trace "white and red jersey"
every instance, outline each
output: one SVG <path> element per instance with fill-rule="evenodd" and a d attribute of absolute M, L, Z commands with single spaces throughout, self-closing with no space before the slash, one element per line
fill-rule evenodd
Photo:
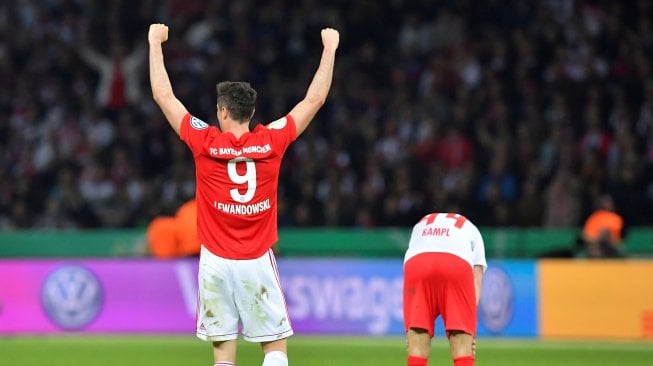
<path fill-rule="evenodd" d="M 266 126 L 257 125 L 255 129 L 237 138 L 231 132 L 223 133 L 216 126 L 211 126 L 187 113 L 181 122 L 180 137 L 188 146 L 193 154 L 196 167 L 196 193 L 198 216 L 198 236 L 200 243 L 217 256 L 232 259 L 251 259 L 260 257 L 278 240 L 277 225 L 277 194 L 279 170 L 283 156 L 287 148 L 296 138 L 296 129 L 294 121 L 290 115 L 273 122 Z"/>
<path fill-rule="evenodd" d="M 472 266 L 479 265 L 487 269 L 487 264 L 485 256 L 484 242 L 479 231 L 476 226 L 462 215 L 451 213 L 430 213 L 422 218 L 413 228 L 408 248 L 406 252 L 404 263 L 417 254 L 428 252 L 437 252 L 453 254 L 465 260 Z"/>

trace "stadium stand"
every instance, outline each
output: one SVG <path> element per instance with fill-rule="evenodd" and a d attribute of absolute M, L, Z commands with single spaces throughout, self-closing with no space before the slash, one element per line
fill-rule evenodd
<path fill-rule="evenodd" d="M 171 41 L 165 45 L 169 70 L 178 95 L 195 115 L 214 122 L 215 82 L 226 79 L 249 81 L 261 92 L 254 121 L 264 124 L 286 113 L 302 94 L 316 63 L 318 41 L 308 40 L 325 24 L 340 29 L 342 44 L 332 91 L 326 106 L 308 132 L 289 150 L 280 179 L 280 225 L 288 227 L 373 227 L 406 226 L 431 209 L 464 213 L 481 226 L 579 228 L 597 196 L 610 193 L 629 226 L 653 225 L 653 4 L 648 1 L 419 1 L 338 1 L 281 0 L 269 2 L 188 0 L 154 1 L 28 1 L 9 0 L 0 5 L 0 59 L 0 229 L 143 228 L 157 215 L 170 215 L 194 194 L 194 176 L 189 153 L 170 129 L 148 95 L 146 62 L 127 84 L 117 57 L 145 46 L 147 25 L 154 20 L 171 24 Z M 86 46 L 114 61 L 113 80 L 107 84 L 79 53 Z"/>

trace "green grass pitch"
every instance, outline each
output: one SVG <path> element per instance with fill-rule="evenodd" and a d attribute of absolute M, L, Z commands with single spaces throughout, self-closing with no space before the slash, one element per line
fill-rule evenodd
<path fill-rule="evenodd" d="M 122 365 L 147 366 L 170 366 L 174 365 L 195 366 L 212 366 L 210 345 L 190 336 L 93 336 L 81 335 L 54 336 L 0 337 L 0 364 L 15 366 L 74 366 L 118 366 Z M 600 366 L 653 365 L 653 342 L 599 342 L 479 339 L 476 364 L 480 366 L 497 366 L 518 365 L 533 366 L 544 365 Z M 397 337 L 321 337 L 295 336 L 289 339 L 290 365 L 326 366 L 363 365 L 378 366 L 405 365 L 404 339 Z M 237 364 L 241 366 L 260 365 L 262 361 L 262 354 L 258 345 L 240 341 Z M 452 365 L 448 352 L 448 344 L 442 339 L 437 339 L 434 343 L 429 365 Z"/>

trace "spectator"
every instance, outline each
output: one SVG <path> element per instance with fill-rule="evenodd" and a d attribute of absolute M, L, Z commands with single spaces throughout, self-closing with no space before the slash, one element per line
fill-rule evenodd
<path fill-rule="evenodd" d="M 559 169 L 548 188 L 546 195 L 544 227 L 571 227 L 579 225 L 581 206 L 580 197 L 581 199 L 579 182 L 575 176 L 565 169 Z"/>
<path fill-rule="evenodd" d="M 197 207 L 195 199 L 191 199 L 185 203 L 179 208 L 174 216 L 158 216 L 149 223 L 146 234 L 147 242 L 150 252 L 154 257 L 161 258 L 173 258 L 191 256 L 198 256 L 200 252 L 200 245 L 197 233 Z"/>
<path fill-rule="evenodd" d="M 618 257 L 622 256 L 624 252 L 622 245 L 625 232 L 624 220 L 616 211 L 612 197 L 605 195 L 598 200 L 595 211 L 588 217 L 583 226 L 582 237 L 586 256 L 593 258 Z"/>
<path fill-rule="evenodd" d="M 63 221 L 77 228 L 144 225 L 158 215 L 170 216 L 193 195 L 194 177 L 187 150 L 166 147 L 179 146 L 150 101 L 130 106 L 140 95 L 146 83 L 145 63 L 129 40 L 138 39 L 153 18 L 174 19 L 174 27 L 185 34 L 169 44 L 169 71 L 175 80 L 182 80 L 175 91 L 200 117 L 215 118 L 210 81 L 228 77 L 250 81 L 262 94 L 255 117 L 281 114 L 302 92 L 313 71 L 305 60 L 316 53 L 306 36 L 321 24 L 332 23 L 343 29 L 342 62 L 334 77 L 332 93 L 316 128 L 289 150 L 280 175 L 280 225 L 327 226 L 394 226 L 408 220 L 411 202 L 419 201 L 422 207 L 448 207 L 450 211 L 486 212 L 474 222 L 485 225 L 532 225 L 538 217 L 515 220 L 537 195 L 546 202 L 540 224 L 574 228 L 591 210 L 595 198 L 608 191 L 628 224 L 653 225 L 653 141 L 652 8 L 647 2 L 535 1 L 530 7 L 511 2 L 490 3 L 460 2 L 327 2 L 279 0 L 256 10 L 253 1 L 229 7 L 229 17 L 219 12 L 219 6 L 206 1 L 142 2 L 134 12 L 130 2 L 30 1 L 11 0 L 0 3 L 0 32 L 13 35 L 0 44 L 0 107 L 4 112 L 0 120 L 0 223 L 4 227 L 27 227 L 48 223 L 57 205 L 47 201 L 56 193 Z M 128 201 L 132 214 L 119 221 L 107 221 L 108 206 L 119 196 Z M 116 77 L 113 53 L 134 58 L 121 63 L 123 82 Z M 61 181 L 55 177 L 67 166 L 74 167 L 73 183 Z M 488 193 L 497 193 L 497 207 L 486 211 Z M 507 161 L 495 153 L 498 144 L 508 146 Z M 91 179 L 93 172 L 105 170 L 102 184 Z M 83 59 L 104 62 L 100 73 Z M 411 172 L 407 177 L 395 175 L 404 166 Z M 503 183 L 487 173 L 500 170 Z M 292 21 L 284 23 L 282 14 L 293 14 Z M 257 15 L 245 21 L 245 13 Z M 555 214 L 560 207 L 565 217 Z"/>
<path fill-rule="evenodd" d="M 92 46 L 88 44 L 82 44 L 79 52 L 83 60 L 99 72 L 100 76 L 96 92 L 96 102 L 98 106 L 112 110 L 118 110 L 126 107 L 129 105 L 135 105 L 141 100 L 141 93 L 138 74 L 144 61 L 145 51 L 144 45 L 139 45 L 132 53 L 126 54 L 125 45 L 118 39 L 111 40 L 110 55 L 106 56 L 94 50 Z"/>

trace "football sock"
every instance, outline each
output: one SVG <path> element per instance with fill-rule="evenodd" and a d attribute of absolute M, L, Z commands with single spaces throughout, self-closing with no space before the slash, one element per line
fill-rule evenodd
<path fill-rule="evenodd" d="M 475 362 L 474 363 L 475 359 L 474 356 L 462 356 L 453 359 L 454 363 L 454 366 L 474 366 Z"/>
<path fill-rule="evenodd" d="M 263 362 L 262 366 L 288 366 L 288 359 L 286 354 L 280 351 L 271 351 L 267 353 L 266 352 Z"/>
<path fill-rule="evenodd" d="M 225 361 L 220 361 L 215 363 L 214 362 L 214 366 L 234 366 L 237 365 L 233 362 Z"/>
<path fill-rule="evenodd" d="M 426 358 L 415 356 L 408 356 L 407 362 L 407 366 L 426 366 L 427 364 L 428 359 Z"/>

